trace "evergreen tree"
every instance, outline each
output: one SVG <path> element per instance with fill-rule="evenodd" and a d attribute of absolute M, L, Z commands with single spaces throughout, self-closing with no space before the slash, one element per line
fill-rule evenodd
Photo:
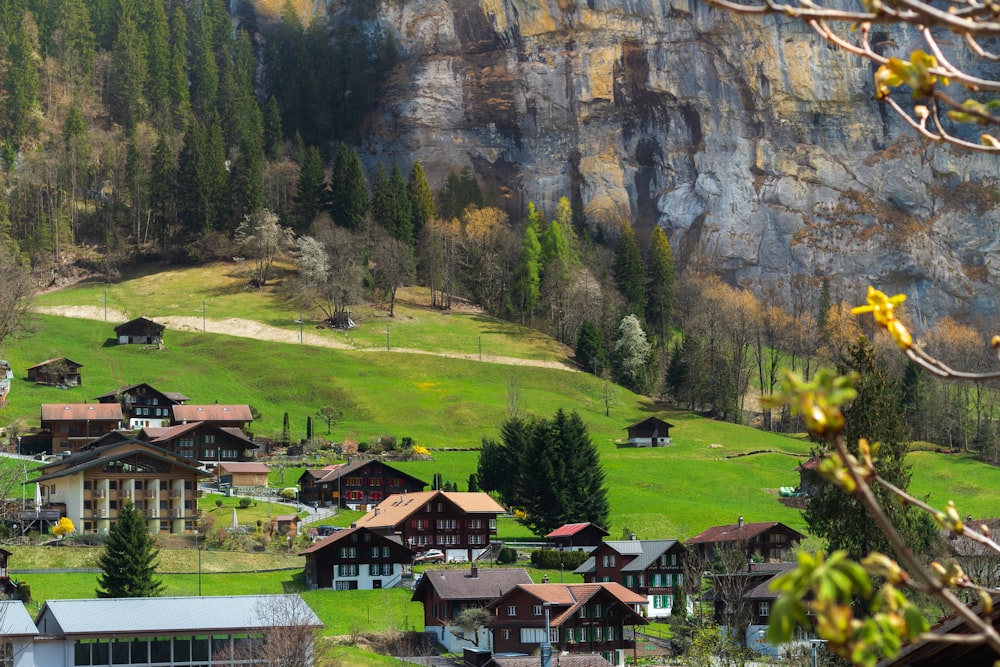
<path fill-rule="evenodd" d="M 576 482 L 567 483 L 565 462 L 560 456 L 562 448 L 551 422 L 540 418 L 530 425 L 530 436 L 519 472 L 520 488 L 520 503 L 527 515 L 524 523 L 537 535 L 544 535 L 571 520 L 570 495 Z"/>
<path fill-rule="evenodd" d="M 190 35 L 190 94 L 191 104 L 198 113 L 204 114 L 215 106 L 219 87 L 219 76 L 217 63 L 213 47 L 213 30 L 210 12 L 203 11 L 198 13 L 192 22 L 192 31 Z M 207 7 L 212 3 L 204 3 L 203 9 Z"/>
<path fill-rule="evenodd" d="M 477 475 L 479 486 L 483 491 L 497 492 L 501 503 L 509 507 L 517 507 L 521 506 L 519 483 L 521 460 L 524 458 L 530 436 L 530 426 L 528 422 L 515 417 L 508 420 L 501 426 L 501 438 L 499 442 L 491 439 L 483 438 L 477 468 Z"/>
<path fill-rule="evenodd" d="M 581 325 L 579 330 L 575 352 L 577 362 L 585 371 L 597 374 L 607 364 L 603 336 L 598 326 L 589 320 L 585 320 Z"/>
<path fill-rule="evenodd" d="M 597 448 L 591 439 L 580 415 L 575 411 L 567 416 L 560 408 L 553 420 L 554 429 L 558 437 L 562 456 L 566 462 L 563 483 L 573 488 L 569 500 L 569 511 L 566 521 L 589 522 L 607 528 L 610 512 L 610 507 L 607 497 L 606 479 Z"/>
<path fill-rule="evenodd" d="M 646 320 L 657 335 L 662 345 L 666 340 L 673 314 L 675 279 L 674 260 L 669 242 L 662 228 L 657 225 L 652 232 L 648 260 L 646 264 Z"/>
<path fill-rule="evenodd" d="M 348 148 L 345 143 L 341 142 L 333 170 L 331 189 L 330 213 L 336 223 L 352 231 L 356 231 L 362 228 L 365 216 L 369 208 L 366 182 L 360 160 L 356 152 Z"/>
<path fill-rule="evenodd" d="M 414 235 L 412 207 L 409 199 L 406 180 L 402 176 L 398 163 L 394 163 L 389 179 L 389 194 L 390 208 L 387 228 L 393 237 L 411 246 L 414 242 Z"/>
<path fill-rule="evenodd" d="M 628 307 L 633 314 L 645 315 L 645 282 L 644 269 L 641 252 L 634 233 L 631 223 L 627 220 L 623 223 L 617 248 L 616 248 L 613 267 L 615 283 L 625 300 Z"/>
<path fill-rule="evenodd" d="M 480 209 L 483 205 L 483 197 L 478 181 L 469 168 L 465 167 L 459 173 L 452 169 L 439 196 L 439 209 L 441 216 L 447 219 L 460 217 L 467 207 L 472 206 Z"/>
<path fill-rule="evenodd" d="M 273 95 L 268 98 L 266 110 L 264 116 L 264 144 L 265 156 L 270 160 L 274 161 L 279 159 L 283 153 L 283 133 L 282 120 L 277 100 Z"/>
<path fill-rule="evenodd" d="M 154 115 L 165 116 L 169 110 L 170 92 L 170 42 L 169 27 L 163 3 L 158 0 L 139 2 L 139 23 L 147 42 L 147 66 L 146 95 L 150 108 Z"/>
<path fill-rule="evenodd" d="M 175 186 L 175 173 L 173 153 L 165 135 L 161 134 L 153 150 L 151 171 L 150 208 L 155 231 L 155 237 L 163 249 L 168 248 L 171 238 L 171 231 L 176 218 L 176 202 L 174 198 Z"/>
<path fill-rule="evenodd" d="M 146 38 L 137 24 L 136 19 L 131 13 L 123 12 L 119 19 L 112 53 L 111 82 L 111 108 L 116 120 L 127 128 L 132 128 L 147 117 L 148 107 L 146 92 L 148 73 Z"/>
<path fill-rule="evenodd" d="M 523 325 L 529 320 L 537 307 L 541 297 L 540 288 L 540 269 L 542 249 L 534 226 L 530 224 L 526 226 L 522 244 L 521 262 L 518 268 L 515 290 Z"/>
<path fill-rule="evenodd" d="M 64 0 L 59 3 L 59 9 L 56 13 L 54 31 L 58 38 L 54 51 L 64 70 L 71 85 L 80 87 L 85 90 L 91 83 L 96 55 L 96 39 L 91 27 L 90 13 L 84 0 Z"/>
<path fill-rule="evenodd" d="M 854 371 L 860 374 L 855 387 L 858 395 L 844 411 L 844 438 L 851 453 L 858 457 L 858 439 L 865 438 L 876 447 L 876 466 L 881 477 L 904 491 L 908 488 L 912 471 L 905 460 L 908 448 L 909 433 L 899 401 L 899 388 L 887 365 L 877 357 L 875 349 L 866 337 L 861 336 L 841 355 L 837 370 L 841 375 Z M 810 497 L 803 514 L 812 535 L 825 539 L 831 551 L 845 549 L 852 559 L 859 560 L 874 551 L 892 555 L 892 548 L 884 534 L 871 519 L 856 496 L 849 494 L 832 484 L 824 484 L 818 493 Z M 879 485 L 872 485 L 872 491 L 909 546 L 918 554 L 926 554 L 937 537 L 937 532 L 930 515 L 911 507 L 901 505 Z"/>
<path fill-rule="evenodd" d="M 190 112 L 190 98 L 188 86 L 188 58 L 187 19 L 182 5 L 178 5 L 174 11 L 170 26 L 170 56 L 168 76 L 168 96 L 174 122 L 176 126 L 183 126 Z"/>
<path fill-rule="evenodd" d="M 34 131 L 34 116 L 39 104 L 38 44 L 31 37 L 33 28 L 29 14 L 23 17 L 12 18 L 13 25 L 7 29 L 6 44 L 6 66 L 3 79 L 3 95 L 0 103 L 3 113 L 2 122 L 3 132 L 16 142 Z"/>
<path fill-rule="evenodd" d="M 97 562 L 102 571 L 97 580 L 98 588 L 96 592 L 99 598 L 151 597 L 160 594 L 165 587 L 161 580 L 155 578 L 158 552 L 144 520 L 131 501 L 126 501 L 116 521 L 111 527 L 104 547 L 98 557 Z"/>
<path fill-rule="evenodd" d="M 414 161 L 407 178 L 407 192 L 411 210 L 413 234 L 414 239 L 419 239 L 425 226 L 436 216 L 436 211 L 433 196 L 422 165 L 419 161 Z"/>
<path fill-rule="evenodd" d="M 304 152 L 303 161 L 300 166 L 299 178 L 295 198 L 295 213 L 297 221 L 296 229 L 301 232 L 307 230 L 313 220 L 321 210 L 326 185 L 324 164 L 319 151 L 316 147 L 310 146 Z"/>
<path fill-rule="evenodd" d="M 468 492 L 476 492 L 480 491 L 477 475 L 475 473 L 471 473 L 468 478 Z"/>
<path fill-rule="evenodd" d="M 383 162 L 379 162 L 371 182 L 371 195 L 369 201 L 369 209 L 375 222 L 389 230 L 392 204 L 389 179 L 389 175 Z"/>

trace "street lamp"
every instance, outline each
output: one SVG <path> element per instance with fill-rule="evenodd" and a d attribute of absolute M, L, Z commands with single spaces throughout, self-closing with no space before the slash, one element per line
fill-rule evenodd
<path fill-rule="evenodd" d="M 301 345 L 303 342 L 303 317 L 301 311 L 298 320 L 294 320 L 294 323 L 298 323 L 300 331 L 299 332 L 299 341 Z"/>
<path fill-rule="evenodd" d="M 198 592 L 199 598 L 202 594 L 201 563 L 201 549 L 199 537 L 199 531 L 195 528 L 194 533 L 198 557 Z"/>
<path fill-rule="evenodd" d="M 286 535 L 286 539 L 288 547 L 288 554 L 290 554 L 291 541 L 292 541 L 291 535 Z"/>

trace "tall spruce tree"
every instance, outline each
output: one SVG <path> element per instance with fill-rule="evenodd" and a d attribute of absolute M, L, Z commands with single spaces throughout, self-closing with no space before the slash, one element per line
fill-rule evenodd
<path fill-rule="evenodd" d="M 117 520 L 111 527 L 104 547 L 98 557 L 97 563 L 103 573 L 98 576 L 96 593 L 99 598 L 151 597 L 160 594 L 165 587 L 161 580 L 155 578 L 158 554 L 144 519 L 131 501 L 126 501 Z"/>
<path fill-rule="evenodd" d="M 672 251 L 666 235 L 661 227 L 655 226 L 650 239 L 649 257 L 646 266 L 646 320 L 662 344 L 666 341 L 673 313 L 675 283 L 676 279 Z"/>
<path fill-rule="evenodd" d="M 877 443 L 876 466 L 881 477 L 905 491 L 909 485 L 911 474 L 910 466 L 905 461 L 910 435 L 900 403 L 898 384 L 886 363 L 878 357 L 875 349 L 867 337 L 861 336 L 843 352 L 838 363 L 838 373 L 858 372 L 860 377 L 855 387 L 858 395 L 844 411 L 844 438 L 852 454 L 858 456 L 858 439 L 865 438 L 873 445 Z M 859 560 L 873 551 L 889 554 L 893 553 L 886 536 L 871 519 L 857 497 L 832 484 L 824 484 L 819 493 L 810 497 L 803 515 L 809 527 L 810 534 L 826 539 L 831 550 L 846 550 L 852 559 Z M 879 485 L 873 485 L 872 489 L 880 503 L 909 546 L 919 554 L 927 553 L 937 536 L 937 531 L 929 515 L 914 508 L 901 505 Z"/>
<path fill-rule="evenodd" d="M 627 220 L 623 223 L 618 244 L 615 253 L 613 268 L 615 283 L 624 298 L 631 312 L 638 316 L 645 316 L 645 282 L 644 269 L 641 252 L 631 223 Z"/>
<path fill-rule="evenodd" d="M 296 230 L 300 232 L 307 230 L 312 221 L 321 210 L 324 191 L 326 187 L 325 172 L 323 161 L 319 151 L 316 147 L 310 146 L 305 149 L 302 162 L 300 166 L 299 178 L 295 198 Z"/>
<path fill-rule="evenodd" d="M 362 228 L 365 215 L 369 209 L 367 188 L 363 171 L 358 155 L 341 141 L 333 168 L 329 208 L 331 215 L 336 223 L 352 231 L 356 231 Z"/>
<path fill-rule="evenodd" d="M 436 209 L 433 196 L 422 165 L 419 161 L 414 161 L 407 178 L 407 191 L 411 209 L 413 234 L 414 239 L 419 239 L 424 228 L 436 215 Z"/>

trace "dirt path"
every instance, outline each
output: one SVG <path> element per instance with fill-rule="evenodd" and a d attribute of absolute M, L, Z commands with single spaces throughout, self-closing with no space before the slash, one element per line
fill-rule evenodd
<path fill-rule="evenodd" d="M 202 331 L 204 327 L 208 333 L 219 334 L 283 343 L 299 344 L 299 331 L 270 326 L 256 321 L 236 318 L 230 318 L 223 320 L 203 319 L 197 316 L 168 316 L 152 318 L 170 329 L 185 331 Z M 104 308 L 100 306 L 47 306 L 33 308 L 36 312 L 58 316 L 97 320 L 104 320 Z M 579 370 L 567 362 L 534 360 L 490 355 L 483 355 L 480 361 L 507 365 L 540 367 L 573 371 Z M 302 331 L 302 344 L 336 349 L 386 353 L 383 348 L 360 348 L 310 332 Z M 429 355 L 477 361 L 481 357 L 477 354 L 442 353 L 403 348 L 392 348 L 392 352 Z M 124 322 L 128 319 L 123 313 L 108 312 L 108 321 L 117 323 Z"/>

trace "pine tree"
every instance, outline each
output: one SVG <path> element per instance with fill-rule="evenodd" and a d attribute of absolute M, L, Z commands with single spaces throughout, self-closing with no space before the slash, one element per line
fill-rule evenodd
<path fill-rule="evenodd" d="M 645 316 L 645 281 L 642 257 L 631 223 L 627 220 L 623 223 L 618 244 L 615 253 L 613 270 L 616 286 L 624 298 L 631 313 L 640 316 Z"/>
<path fill-rule="evenodd" d="M 65 0 L 60 3 L 59 11 L 56 13 L 54 29 L 61 37 L 55 48 L 56 55 L 67 75 L 67 81 L 74 86 L 79 86 L 85 90 L 90 84 L 96 56 L 96 39 L 91 27 L 90 13 L 83 0 Z"/>
<path fill-rule="evenodd" d="M 3 85 L 4 95 L 0 99 L 0 103 L 3 113 L 2 123 L 6 132 L 15 142 L 34 131 L 34 116 L 39 104 L 39 73 L 37 64 L 38 46 L 31 37 L 32 31 L 25 23 L 30 21 L 30 14 L 23 18 L 17 17 L 13 20 L 14 25 L 8 29 L 6 52 L 7 65 Z"/>
<path fill-rule="evenodd" d="M 531 317 L 537 307 L 541 297 L 540 288 L 540 272 L 542 248 L 537 236 L 536 228 L 530 224 L 526 226 L 522 244 L 522 254 L 517 276 L 517 282 L 515 287 L 522 323 L 525 324 Z"/>
<path fill-rule="evenodd" d="M 352 231 L 356 231 L 362 228 L 365 216 L 369 209 L 367 188 L 362 167 L 357 153 L 347 147 L 345 143 L 341 142 L 333 169 L 329 207 L 331 215 L 336 223 Z"/>
<path fill-rule="evenodd" d="M 610 513 L 604 469 L 601 465 L 597 448 L 591 439 L 580 415 L 574 411 L 567 416 L 560 408 L 552 421 L 559 440 L 559 444 L 565 464 L 562 483 L 572 487 L 566 521 L 591 522 L 599 526 L 607 527 Z"/>
<path fill-rule="evenodd" d="M 139 20 L 140 28 L 147 37 L 147 71 L 146 94 L 151 111 L 158 116 L 169 111 L 170 73 L 170 60 L 169 27 L 163 3 L 157 0 L 138 3 L 140 13 Z"/>
<path fill-rule="evenodd" d="M 295 212 L 298 223 L 295 228 L 300 231 L 307 230 L 312 221 L 321 211 L 324 192 L 326 185 L 324 164 L 319 151 L 316 147 L 310 146 L 304 152 L 303 161 L 300 166 L 299 179 L 295 196 Z"/>
<path fill-rule="evenodd" d="M 652 232 L 648 260 L 646 264 L 646 320 L 657 335 L 662 345 L 666 341 L 673 313 L 675 283 L 676 279 L 672 251 L 666 235 L 661 227 L 656 226 Z"/>
<path fill-rule="evenodd" d="M 603 336 L 598 326 L 589 320 L 585 320 L 580 326 L 575 351 L 576 362 L 586 371 L 597 375 L 607 362 L 605 353 Z"/>
<path fill-rule="evenodd" d="M 150 597 L 160 594 L 165 587 L 161 580 L 155 578 L 158 553 L 142 516 L 131 501 L 126 501 L 116 521 L 109 531 L 105 545 L 96 562 L 102 571 L 97 580 L 98 588 L 96 592 L 99 598 L 117 598 Z"/>
<path fill-rule="evenodd" d="M 174 11 L 170 26 L 170 56 L 168 78 L 168 96 L 174 122 L 176 126 L 183 127 L 191 110 L 187 71 L 188 65 L 187 49 L 188 45 L 187 32 L 187 19 L 182 5 L 178 5 Z"/>
<path fill-rule="evenodd" d="M 279 105 L 276 98 L 272 95 L 268 99 L 267 105 L 264 117 L 264 145 L 265 155 L 269 160 L 276 161 L 283 155 L 283 128 Z"/>
<path fill-rule="evenodd" d="M 402 176 L 398 163 L 394 163 L 389 179 L 389 198 L 391 203 L 388 229 L 395 238 L 411 246 L 414 242 L 412 206 L 409 199 L 406 180 Z"/>
<path fill-rule="evenodd" d="M 419 161 L 414 161 L 407 178 L 407 191 L 411 210 L 413 233 L 414 239 L 419 239 L 424 228 L 436 215 L 434 199 L 422 165 Z"/>
<path fill-rule="evenodd" d="M 116 120 L 127 128 L 132 128 L 147 117 L 149 107 L 146 96 L 148 73 L 146 36 L 142 33 L 133 15 L 124 11 L 119 18 L 112 54 L 111 81 L 111 108 Z"/>
<path fill-rule="evenodd" d="M 389 181 L 389 175 L 383 162 L 379 162 L 371 182 L 371 193 L 369 201 L 369 209 L 375 222 L 389 230 L 392 204 Z"/>

